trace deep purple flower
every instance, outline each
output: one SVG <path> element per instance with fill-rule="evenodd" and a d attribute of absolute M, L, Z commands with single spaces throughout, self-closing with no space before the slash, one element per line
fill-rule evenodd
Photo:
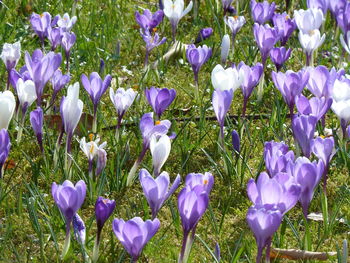
<path fill-rule="evenodd" d="M 231 134 L 232 138 L 232 144 L 233 148 L 236 152 L 240 152 L 240 137 L 237 131 L 235 130 L 233 130 Z"/>
<path fill-rule="evenodd" d="M 270 52 L 270 57 L 273 63 L 275 64 L 277 72 L 278 71 L 280 71 L 283 65 L 289 58 L 291 54 L 292 50 L 291 48 L 287 49 L 284 47 L 275 47 L 277 48 L 273 48 Z"/>
<path fill-rule="evenodd" d="M 185 186 L 187 187 L 194 188 L 199 185 L 203 187 L 203 188 L 207 193 L 209 195 L 214 184 L 214 178 L 212 174 L 208 172 L 203 173 L 205 174 L 199 173 L 191 173 L 186 176 L 185 182 Z"/>
<path fill-rule="evenodd" d="M 156 218 L 158 212 L 161 208 L 166 200 L 173 194 L 178 187 L 181 181 L 180 175 L 177 175 L 172 185 L 170 187 L 170 180 L 168 172 L 162 172 L 158 177 L 154 179 L 149 173 L 146 169 L 141 169 L 139 176 L 140 182 L 143 189 L 144 194 L 150 207 L 152 211 L 152 219 Z"/>
<path fill-rule="evenodd" d="M 135 17 L 136 21 L 139 25 L 143 31 L 143 32 L 147 31 L 151 31 L 152 29 L 157 27 L 162 21 L 164 16 L 164 12 L 161 10 L 157 10 L 153 15 L 149 9 L 145 9 L 143 12 L 143 14 L 140 14 L 137 10 L 135 13 Z"/>
<path fill-rule="evenodd" d="M 114 219 L 112 227 L 115 234 L 124 247 L 131 257 L 134 263 L 136 262 L 140 255 L 144 247 L 155 234 L 158 230 L 160 226 L 160 222 L 157 218 L 153 220 L 148 220 L 144 221 L 139 217 L 134 217 L 134 218 L 126 222 L 122 219 Z"/>
<path fill-rule="evenodd" d="M 316 126 L 317 122 L 317 118 L 315 116 L 309 115 L 310 116 L 304 115 L 295 115 L 292 120 L 292 128 L 294 136 L 300 147 L 302 152 L 305 157 L 309 158 L 311 154 L 311 140 L 313 139 Z"/>
<path fill-rule="evenodd" d="M 226 14 L 229 10 L 233 1 L 234 0 L 222 0 L 222 4 L 224 12 L 224 15 L 226 15 Z"/>
<path fill-rule="evenodd" d="M 322 160 L 311 162 L 307 157 L 300 157 L 296 159 L 295 164 L 291 166 L 291 172 L 297 182 L 301 187 L 301 194 L 299 200 L 302 206 L 303 212 L 306 219 L 308 214 L 308 210 L 309 206 L 314 194 L 314 191 L 320 180 L 323 174 L 324 168 L 324 164 Z"/>
<path fill-rule="evenodd" d="M 71 78 L 69 74 L 67 74 L 63 75 L 60 69 L 57 69 L 51 79 L 51 83 L 53 88 L 53 93 L 52 95 L 50 104 L 53 104 L 56 98 L 58 93 L 65 85 L 69 83 Z"/>
<path fill-rule="evenodd" d="M 158 118 L 160 119 L 160 118 L 162 114 L 170 105 L 174 100 L 176 96 L 176 90 L 174 89 L 162 88 L 164 89 L 157 88 L 152 86 L 148 90 L 146 87 L 145 91 L 145 95 L 148 102 L 152 107 Z"/>
<path fill-rule="evenodd" d="M 40 49 L 36 49 L 33 53 L 31 57 L 27 51 L 25 57 L 26 67 L 29 73 L 31 78 L 35 84 L 36 91 L 37 95 L 37 105 L 41 107 L 42 99 L 42 95 L 46 84 L 51 78 L 59 67 L 61 63 L 62 59 L 61 54 L 56 54 L 53 52 L 49 52 L 48 54 L 44 55 Z"/>
<path fill-rule="evenodd" d="M 194 43 L 196 44 L 199 43 L 204 40 L 210 37 L 213 33 L 213 29 L 210 27 L 206 27 L 208 28 L 202 28 L 199 32 L 196 38 Z"/>
<path fill-rule="evenodd" d="M 0 178 L 2 178 L 3 168 L 3 167 L 8 156 L 10 151 L 11 146 L 9 134 L 7 130 L 5 129 L 1 129 L 0 134 Z"/>
<path fill-rule="evenodd" d="M 200 69 L 205 62 L 211 57 L 212 53 L 212 49 L 207 47 L 206 45 L 200 46 L 198 48 L 193 44 L 192 44 L 187 47 L 186 52 L 186 56 L 189 63 L 190 63 L 194 73 L 195 82 L 198 87 L 198 74 Z"/>
<path fill-rule="evenodd" d="M 251 206 L 248 210 L 246 218 L 250 228 L 254 234 L 256 241 L 258 249 L 257 257 L 256 258 L 256 262 L 261 262 L 262 253 L 265 246 L 270 247 L 271 242 L 273 234 L 277 231 L 282 221 L 282 214 L 279 209 L 275 209 L 269 205 L 254 205 L 256 206 Z M 266 252 L 269 258 L 269 251 Z"/>
<path fill-rule="evenodd" d="M 74 32 L 64 32 L 63 35 L 61 42 L 62 45 L 65 51 L 66 56 L 68 62 L 68 59 L 70 55 L 70 51 L 73 45 L 75 44 L 76 40 L 76 36 Z"/>
<path fill-rule="evenodd" d="M 85 245 L 86 233 L 86 229 L 84 221 L 82 220 L 80 216 L 76 213 L 73 217 L 73 227 L 75 239 L 76 239 L 78 243 L 79 243 L 83 246 Z"/>
<path fill-rule="evenodd" d="M 43 111 L 40 106 L 37 109 L 32 111 L 30 114 L 30 120 L 32 127 L 37 139 L 41 152 L 44 153 L 43 142 L 43 117 L 44 119 Z"/>
<path fill-rule="evenodd" d="M 252 93 L 255 86 L 257 86 L 263 73 L 263 66 L 260 62 L 255 65 L 250 67 L 246 65 L 242 60 L 237 67 L 237 69 L 244 77 L 243 76 L 243 81 L 241 85 L 241 89 L 243 94 L 243 100 L 244 98 L 243 106 L 242 115 L 245 116 L 246 108 L 248 100 Z"/>
<path fill-rule="evenodd" d="M 44 13 L 40 15 L 35 13 L 32 14 L 30 18 L 30 21 L 32 28 L 39 37 L 43 45 L 45 37 L 49 36 L 48 35 L 49 28 L 51 27 L 51 16 L 48 12 L 44 12 Z"/>
<path fill-rule="evenodd" d="M 48 34 L 48 38 L 51 44 L 51 50 L 53 51 L 61 44 L 63 36 L 63 33 L 61 28 L 53 28 L 49 27 Z"/>
<path fill-rule="evenodd" d="M 281 173 L 287 172 L 287 167 L 289 162 L 294 162 L 294 152 L 291 150 L 289 150 L 288 146 L 282 142 L 277 142 L 272 141 L 268 142 L 265 142 L 264 148 L 264 152 L 263 156 L 264 156 L 265 165 L 266 169 L 271 177 L 274 177 L 276 174 Z"/>
<path fill-rule="evenodd" d="M 337 0 L 307 0 L 307 8 L 316 8 L 321 9 L 325 16 L 328 10 L 328 2 L 334 1 L 335 2 L 339 0 Z"/>
<path fill-rule="evenodd" d="M 299 113 L 303 115 L 312 115 L 316 117 L 317 117 L 317 121 L 321 119 L 327 112 L 330 108 L 332 104 L 332 98 L 327 98 L 323 97 L 317 98 L 319 97 L 313 97 L 309 100 L 304 96 L 302 94 L 296 98 L 296 106 Z"/>
<path fill-rule="evenodd" d="M 278 29 L 281 45 L 285 47 L 286 43 L 296 28 L 296 25 L 295 20 L 290 18 L 286 12 L 285 12 L 281 14 L 279 13 L 275 13 L 272 18 L 273 23 L 274 27 L 278 28 Z"/>
<path fill-rule="evenodd" d="M 303 70 L 298 72 L 293 71 L 289 70 L 285 73 L 279 72 L 272 72 L 272 78 L 274 83 L 277 88 L 281 93 L 288 107 L 290 112 L 291 118 L 293 117 L 293 113 L 295 102 L 296 97 L 301 94 L 309 79 L 309 73 Z"/>
<path fill-rule="evenodd" d="M 230 108 L 233 98 L 233 91 L 232 89 L 228 90 L 225 90 L 215 89 L 212 96 L 212 105 L 217 119 L 219 123 L 220 129 L 220 134 L 222 141 L 224 138 L 224 127 L 225 117 L 227 113 Z"/>
<path fill-rule="evenodd" d="M 263 2 L 256 2 L 255 0 L 251 0 L 250 5 L 251 9 L 251 13 L 254 21 L 255 22 L 261 25 L 268 21 L 272 19 L 272 17 L 274 14 L 275 7 L 275 3 L 273 1 L 271 4 L 267 1 L 266 0 Z"/>
<path fill-rule="evenodd" d="M 336 18 L 338 26 L 340 27 L 343 32 L 344 35 L 348 35 L 347 34 L 350 30 L 350 2 L 348 1 L 347 0 L 343 8 L 339 9 Z"/>
<path fill-rule="evenodd" d="M 105 223 L 111 215 L 115 209 L 116 203 L 114 200 L 110 200 L 102 197 L 101 196 L 96 200 L 95 207 L 95 214 L 97 225 L 98 231 L 101 231 Z"/>
<path fill-rule="evenodd" d="M 256 23 L 255 23 L 253 27 L 253 28 L 255 39 L 260 51 L 262 60 L 262 64 L 265 65 L 270 51 L 278 41 L 279 39 L 279 32 L 277 27 L 272 28 L 268 25 L 260 25 Z"/>

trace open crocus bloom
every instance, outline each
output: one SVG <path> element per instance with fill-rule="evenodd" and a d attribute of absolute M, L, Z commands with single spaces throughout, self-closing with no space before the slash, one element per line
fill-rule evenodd
<path fill-rule="evenodd" d="M 5 43 L 3 46 L 2 52 L 0 56 L 4 63 L 8 72 L 16 66 L 20 58 L 21 54 L 21 46 L 20 42 L 16 42 L 13 44 Z"/>
<path fill-rule="evenodd" d="M 75 16 L 74 15 L 71 19 L 68 13 L 66 13 L 61 17 L 62 16 L 58 15 L 57 25 L 62 29 L 65 31 L 70 31 L 76 22 L 77 21 L 77 17 Z"/>
<path fill-rule="evenodd" d="M 298 29 L 304 34 L 308 34 L 312 31 L 315 30 L 319 30 L 320 26 L 321 26 L 324 19 L 323 11 L 317 8 L 310 8 L 306 10 L 300 9 L 302 10 L 295 10 L 294 12 L 294 16 Z"/>

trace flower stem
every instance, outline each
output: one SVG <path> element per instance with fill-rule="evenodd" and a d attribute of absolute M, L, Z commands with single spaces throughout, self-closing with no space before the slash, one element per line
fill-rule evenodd
<path fill-rule="evenodd" d="M 66 255 L 69 249 L 70 245 L 70 222 L 67 222 L 66 229 L 66 236 L 63 250 L 61 255 L 61 259 L 65 259 L 64 258 Z"/>
<path fill-rule="evenodd" d="M 20 143 L 21 141 L 23 130 L 25 119 L 25 112 L 23 112 L 21 118 L 20 124 L 18 129 L 17 138 L 17 143 Z"/>
<path fill-rule="evenodd" d="M 95 109 L 93 119 L 92 131 L 95 135 L 97 131 L 97 112 Z"/>
<path fill-rule="evenodd" d="M 100 233 L 101 233 L 99 229 L 95 240 L 93 251 L 92 260 L 93 263 L 97 262 L 99 255 L 100 238 Z"/>
<path fill-rule="evenodd" d="M 262 99 L 263 94 L 263 90 L 265 79 L 264 75 L 266 74 L 263 71 L 262 75 L 261 80 L 258 86 L 257 96 L 257 100 L 260 102 Z"/>
<path fill-rule="evenodd" d="M 143 148 L 141 152 L 139 157 L 138 158 L 135 162 L 128 175 L 127 180 L 127 186 L 131 186 L 131 185 L 133 181 L 138 168 L 142 161 L 148 149 L 148 147 L 143 146 Z"/>

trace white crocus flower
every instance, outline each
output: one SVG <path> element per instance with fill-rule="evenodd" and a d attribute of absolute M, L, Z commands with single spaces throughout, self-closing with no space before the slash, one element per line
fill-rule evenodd
<path fill-rule="evenodd" d="M 132 104 L 135 99 L 136 95 L 137 97 L 137 92 L 130 88 L 126 90 L 123 88 L 119 88 L 114 92 L 113 88 L 111 87 L 109 92 L 110 98 L 116 110 L 119 117 L 122 117 L 124 114 Z"/>
<path fill-rule="evenodd" d="M 304 51 L 307 55 L 310 55 L 317 49 L 322 45 L 325 39 L 325 34 L 323 34 L 321 38 L 321 32 L 317 29 L 316 29 L 304 34 L 301 30 L 299 33 L 299 40 Z"/>
<path fill-rule="evenodd" d="M 211 78 L 212 84 L 215 89 L 224 90 L 228 90 L 232 89 L 234 91 L 233 92 L 240 87 L 244 79 L 244 77 L 243 72 L 237 71 L 237 69 L 235 68 L 230 67 L 226 69 L 225 69 L 219 64 L 214 67 L 214 68 L 211 74 Z"/>
<path fill-rule="evenodd" d="M 294 16 L 298 29 L 304 33 L 302 34 L 306 34 L 314 30 L 319 30 L 320 26 L 321 26 L 324 19 L 324 16 L 322 10 L 317 8 L 310 8 L 306 10 L 300 9 L 302 10 L 295 10 L 294 12 Z"/>
<path fill-rule="evenodd" d="M 226 63 L 227 58 L 229 54 L 230 44 L 230 38 L 228 34 L 225 34 L 222 39 L 221 48 L 221 63 L 224 64 Z"/>
<path fill-rule="evenodd" d="M 94 160 L 94 159 L 98 154 L 99 150 L 102 150 L 107 144 L 107 142 L 103 142 L 103 143 L 99 145 L 100 140 L 99 136 L 95 141 L 92 141 L 86 142 L 86 140 L 84 136 L 80 141 L 80 147 L 81 149 L 87 157 L 90 162 Z"/>
<path fill-rule="evenodd" d="M 16 66 L 20 58 L 21 54 L 21 46 L 20 42 L 16 42 L 13 44 L 5 43 L 3 46 L 2 52 L 0 56 L 6 66 L 7 70 L 9 71 Z"/>
<path fill-rule="evenodd" d="M 74 15 L 71 19 L 68 13 L 65 13 L 62 18 L 59 14 L 59 18 L 57 22 L 57 25 L 61 28 L 66 31 L 70 31 L 76 22 L 77 21 L 77 17 L 75 16 Z"/>
<path fill-rule="evenodd" d="M 229 27 L 232 33 L 233 37 L 237 34 L 237 33 L 242 27 L 246 22 L 244 16 L 235 16 L 233 17 L 229 16 L 225 16 L 224 20 L 225 24 Z"/>
<path fill-rule="evenodd" d="M 20 104 L 22 107 L 22 112 L 26 112 L 27 108 L 31 106 L 33 102 L 37 99 L 36 91 L 34 82 L 31 80 L 27 80 L 24 82 L 20 77 L 17 82 L 16 87 L 18 97 Z"/>
<path fill-rule="evenodd" d="M 343 47 L 346 51 L 347 52 L 350 54 L 350 32 L 349 30 L 345 36 L 346 37 L 344 40 L 344 36 L 342 33 L 340 36 L 340 41 Z"/>
<path fill-rule="evenodd" d="M 335 81 L 332 93 L 333 102 L 331 107 L 333 111 L 338 117 L 339 119 L 343 120 L 347 123 L 350 122 L 350 79 L 348 79 L 344 78 L 344 79 Z"/>
<path fill-rule="evenodd" d="M 170 139 L 167 135 L 163 135 L 157 138 L 158 137 L 154 134 L 151 138 L 150 143 L 150 151 L 151 151 L 153 167 L 155 176 L 158 176 L 162 167 L 167 159 L 170 153 L 171 148 L 171 144 Z"/>
<path fill-rule="evenodd" d="M 10 91 L 3 91 L 5 92 L 0 92 L 0 130 L 3 129 L 8 129 L 9 124 L 12 118 L 15 108 L 16 105 L 15 98 L 12 92 Z"/>

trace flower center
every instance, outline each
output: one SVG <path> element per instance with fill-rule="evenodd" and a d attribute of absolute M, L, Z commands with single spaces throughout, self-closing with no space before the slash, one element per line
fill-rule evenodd
<path fill-rule="evenodd" d="M 155 120 L 155 125 L 160 125 L 161 123 L 161 121 L 157 120 L 156 122 Z"/>
<path fill-rule="evenodd" d="M 235 16 L 233 17 L 236 22 L 238 20 L 238 16 Z"/>
<path fill-rule="evenodd" d="M 90 141 L 93 141 L 94 135 L 93 133 L 90 133 L 89 136 Z"/>
<path fill-rule="evenodd" d="M 92 143 L 90 150 L 91 155 L 92 154 L 94 150 L 94 145 Z"/>
<path fill-rule="evenodd" d="M 316 32 L 316 30 L 310 30 L 309 33 L 310 36 L 313 36 Z"/>
<path fill-rule="evenodd" d="M 208 184 L 208 180 L 206 179 L 204 179 L 203 182 L 204 185 L 207 185 Z"/>

